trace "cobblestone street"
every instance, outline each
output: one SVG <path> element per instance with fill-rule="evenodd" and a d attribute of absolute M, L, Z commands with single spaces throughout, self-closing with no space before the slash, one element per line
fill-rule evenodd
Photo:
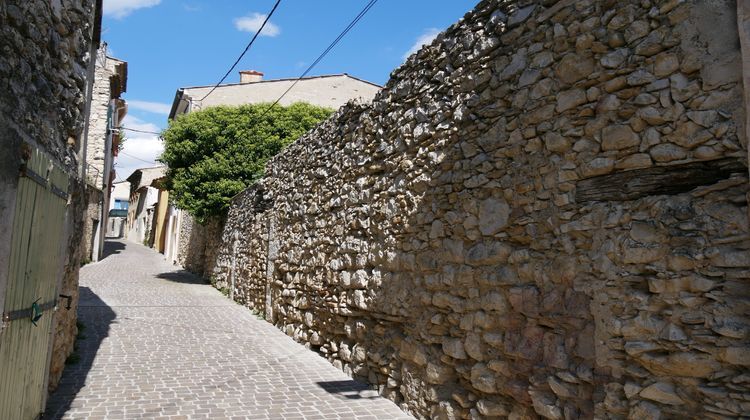
<path fill-rule="evenodd" d="M 49 399 L 45 418 L 95 419 L 171 418 L 333 419 L 337 418 L 378 419 L 409 418 L 393 404 L 365 386 L 352 380 L 313 352 L 306 349 L 263 320 L 256 318 L 249 310 L 230 301 L 209 285 L 165 262 L 161 255 L 141 245 L 129 242 L 109 241 L 102 261 L 83 267 L 81 271 L 79 320 L 85 327 L 78 342 L 78 361 L 67 366 L 59 388 Z"/>

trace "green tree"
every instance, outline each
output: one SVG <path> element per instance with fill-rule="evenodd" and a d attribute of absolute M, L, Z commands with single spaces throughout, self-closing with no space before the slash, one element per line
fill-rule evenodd
<path fill-rule="evenodd" d="M 208 217 L 224 215 L 229 207 L 230 199 L 263 176 L 266 162 L 289 144 L 330 115 L 332 110 L 303 103 L 296 103 L 287 107 L 277 106 L 268 111 L 269 104 L 244 105 L 238 107 L 218 106 L 180 116 L 170 122 L 168 127 L 162 134 L 165 144 L 165 149 L 159 160 L 168 166 L 166 185 L 178 207 L 188 211 L 202 224 Z"/>

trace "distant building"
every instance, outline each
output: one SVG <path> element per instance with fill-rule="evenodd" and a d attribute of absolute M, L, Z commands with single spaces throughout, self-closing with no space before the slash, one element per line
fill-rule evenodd
<path fill-rule="evenodd" d="M 166 172 L 166 167 L 160 166 L 161 167 L 143 168 L 135 170 L 127 179 L 130 184 L 130 198 L 128 206 L 126 229 L 126 236 L 128 240 L 148 245 L 151 245 L 152 227 L 154 224 L 155 206 L 158 202 L 159 198 L 159 190 L 151 186 L 153 181 L 164 176 Z"/>
<path fill-rule="evenodd" d="M 151 184 L 151 187 L 158 189 L 158 201 L 155 207 L 154 221 L 152 231 L 153 243 L 150 245 L 159 252 L 164 254 L 167 238 L 167 228 L 171 211 L 169 203 L 169 191 L 164 187 L 165 177 L 164 177 L 153 180 Z"/>
<path fill-rule="evenodd" d="M 239 105 L 275 102 L 298 79 L 286 79 L 262 80 L 263 73 L 255 71 L 240 71 L 240 83 L 223 85 L 216 88 L 207 98 L 203 99 L 211 90 L 213 86 L 184 87 L 177 91 L 173 102 L 169 118 L 172 119 L 179 115 L 214 106 L 225 105 Z M 318 106 L 336 109 L 353 99 L 371 100 L 382 87 L 346 74 L 337 75 L 326 75 L 303 78 L 286 94 L 279 104 L 286 106 L 298 102 L 303 102 Z"/>
<path fill-rule="evenodd" d="M 113 183 L 110 195 L 110 202 L 109 206 L 110 210 L 115 209 L 122 209 L 126 210 L 128 209 L 130 194 L 130 183 L 127 181 L 120 181 L 122 182 Z"/>
<path fill-rule="evenodd" d="M 107 55 L 107 45 L 103 43 L 97 52 L 86 148 L 86 180 L 87 186 L 86 195 L 88 200 L 84 228 L 84 258 L 95 262 L 102 256 L 104 240 L 107 235 L 109 213 L 111 201 L 110 194 L 115 176 L 113 164 L 118 151 L 121 138 L 118 128 L 127 112 L 127 104 L 121 97 L 127 86 L 127 63 Z"/>
<path fill-rule="evenodd" d="M 114 183 L 111 190 L 106 235 L 107 237 L 118 238 L 124 237 L 130 196 L 130 183 L 126 181 Z"/>
<path fill-rule="evenodd" d="M 295 84 L 296 79 L 263 80 L 263 73 L 254 70 L 240 71 L 240 82 L 218 86 L 207 98 L 206 96 L 215 86 L 201 86 L 180 88 L 175 95 L 169 117 L 171 120 L 178 116 L 214 106 L 229 105 L 237 106 L 247 104 L 274 103 L 284 94 L 278 104 L 286 106 L 299 102 L 330 108 L 337 109 L 348 102 L 357 99 L 368 103 L 381 90 L 381 86 L 346 74 L 325 75 L 302 78 Z M 196 223 L 189 214 L 170 205 L 165 213 L 164 231 L 158 236 L 164 240 L 162 245 L 166 260 L 181 265 L 189 270 L 205 276 L 210 275 L 212 246 L 216 244 L 221 233 L 221 227 L 217 220 L 210 221 L 206 226 Z"/>

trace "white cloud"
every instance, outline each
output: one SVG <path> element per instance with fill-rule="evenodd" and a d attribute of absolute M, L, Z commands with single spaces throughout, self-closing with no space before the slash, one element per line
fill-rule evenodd
<path fill-rule="evenodd" d="M 116 158 L 115 162 L 116 178 L 119 180 L 124 180 L 133 173 L 136 169 L 140 168 L 158 166 L 162 164 L 155 160 L 160 156 L 164 149 L 163 142 L 159 139 L 157 135 L 128 131 L 123 131 L 126 138 L 122 151 Z M 162 130 L 154 124 L 143 121 L 133 116 L 127 115 L 122 124 L 125 127 L 138 130 L 158 132 Z"/>
<path fill-rule="evenodd" d="M 260 28 L 267 15 L 258 13 L 253 13 L 250 15 L 234 19 L 235 29 L 246 32 L 257 32 Z M 260 35 L 263 36 L 274 37 L 280 34 L 281 29 L 270 21 L 267 22 Z"/>
<path fill-rule="evenodd" d="M 103 0 L 103 11 L 104 15 L 118 19 L 124 18 L 136 10 L 155 6 L 159 4 L 162 0 Z"/>
<path fill-rule="evenodd" d="M 441 31 L 436 28 L 428 28 L 420 35 L 410 49 L 403 55 L 403 59 L 405 60 L 410 56 L 418 51 L 424 45 L 429 43 L 433 41 Z"/>
<path fill-rule="evenodd" d="M 157 114 L 168 115 L 171 109 L 171 104 L 162 103 L 158 102 L 154 102 L 135 100 L 126 100 L 129 108 L 148 112 Z"/>
<path fill-rule="evenodd" d="M 159 132 L 162 130 L 157 125 L 142 120 L 134 116 L 127 114 L 120 125 L 125 126 L 123 127 L 144 131 Z M 128 138 L 132 132 L 133 135 L 135 132 L 127 131 Z"/>

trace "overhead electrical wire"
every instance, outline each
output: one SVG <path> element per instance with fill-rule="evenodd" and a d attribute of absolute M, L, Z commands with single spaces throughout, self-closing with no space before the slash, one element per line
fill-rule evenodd
<path fill-rule="evenodd" d="M 118 154 L 122 154 L 129 157 L 133 159 L 139 160 L 139 161 L 151 164 L 155 164 L 158 162 L 153 161 L 145 160 L 137 157 L 133 155 L 127 153 L 123 151 L 119 151 Z"/>
<path fill-rule="evenodd" d="M 325 58 L 325 57 L 353 28 L 369 11 L 379 0 L 370 0 L 363 8 L 341 32 L 303 73 L 283 92 L 281 96 L 272 103 L 257 119 L 261 119 L 289 93 L 301 79 L 308 75 L 311 70 Z M 279 5 L 282 0 L 277 0 L 273 7 L 258 30 L 244 50 L 234 63 L 217 84 L 212 87 L 212 88 L 200 101 L 205 100 L 231 73 L 246 53 L 251 47 Z M 160 135 L 161 133 L 142 130 L 132 129 L 124 127 L 116 127 L 119 129 L 142 133 Z M 124 152 L 119 151 L 124 155 L 146 163 L 156 163 L 156 162 L 144 160 Z"/>
<path fill-rule="evenodd" d="M 294 86 L 312 70 L 347 34 L 365 15 L 377 2 L 379 0 L 370 0 L 359 13 L 336 38 L 300 76 L 291 84 L 289 88 L 260 115 L 258 119 L 262 118 L 290 92 Z"/>
<path fill-rule="evenodd" d="M 204 96 L 199 100 L 201 101 L 205 100 L 216 88 L 220 86 L 223 81 L 228 77 L 243 57 L 251 47 L 270 19 L 279 5 L 282 0 L 277 0 L 273 7 L 266 17 L 259 29 L 234 63 L 217 84 Z"/>
<path fill-rule="evenodd" d="M 141 133 L 150 134 L 161 135 L 161 133 L 160 132 L 156 132 L 144 130 L 133 129 L 125 127 L 116 127 L 115 129 L 119 130 L 123 130 Z"/>

